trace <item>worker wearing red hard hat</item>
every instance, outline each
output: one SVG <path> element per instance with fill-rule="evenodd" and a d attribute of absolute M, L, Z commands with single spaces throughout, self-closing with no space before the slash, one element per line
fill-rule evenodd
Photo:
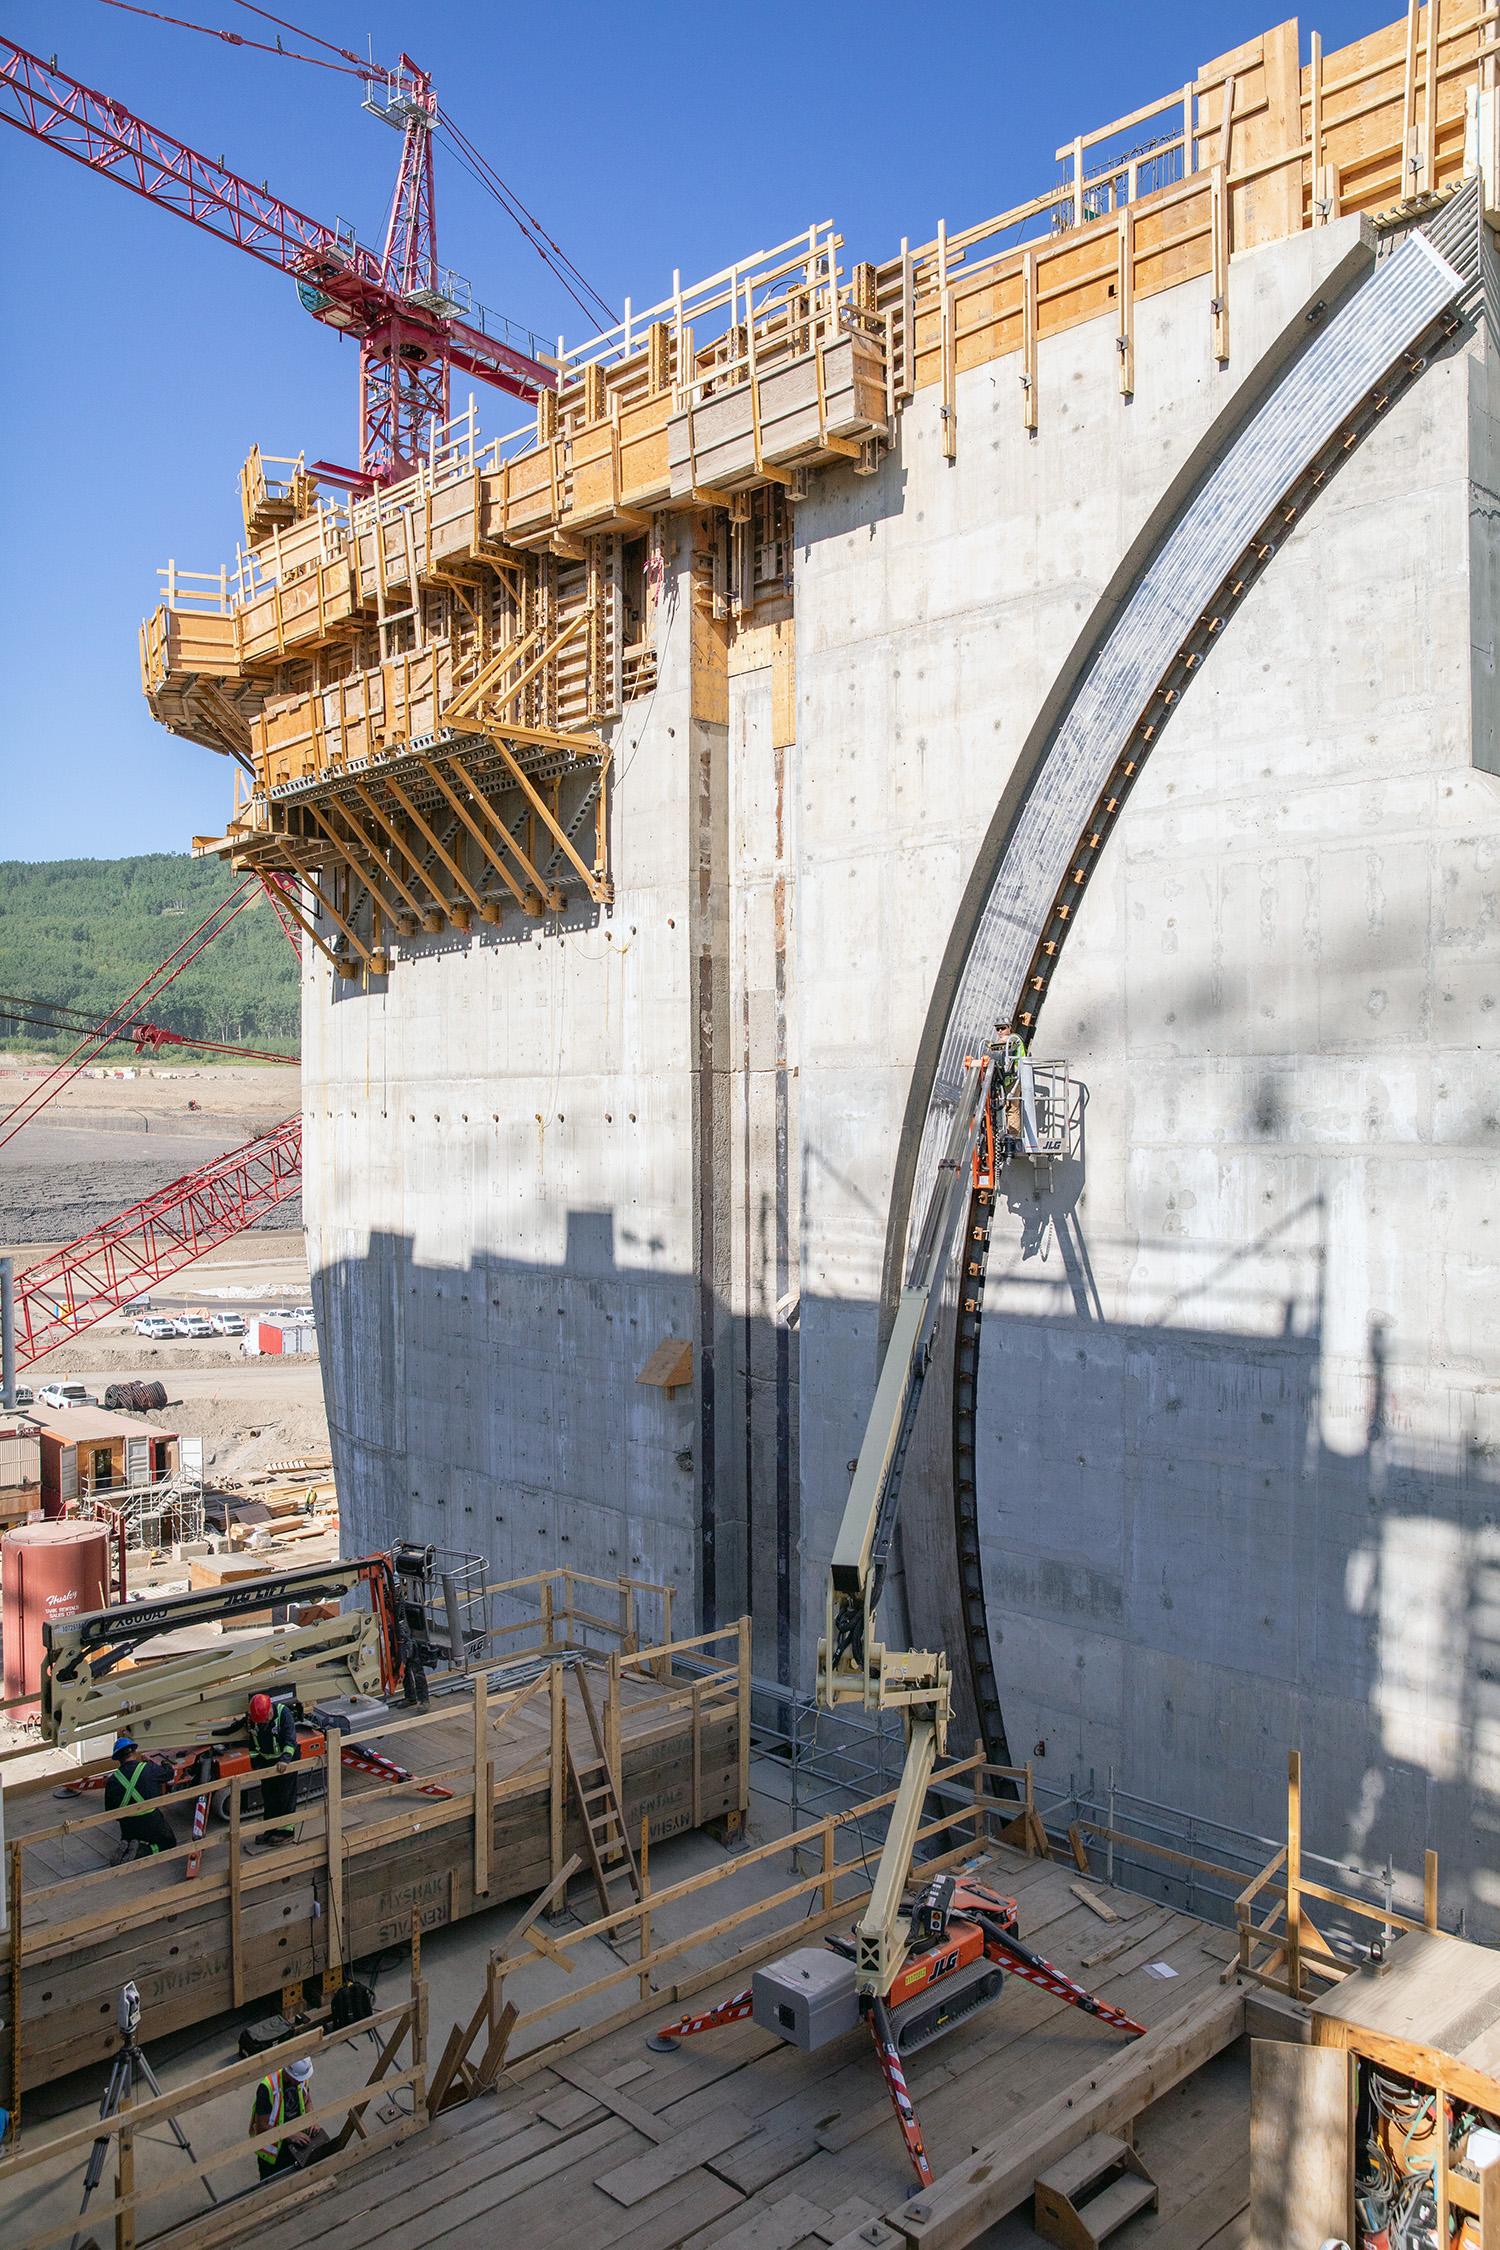
<path fill-rule="evenodd" d="M 252 1767 L 262 1773 L 261 1790 L 263 1813 L 280 1824 L 288 1821 L 295 1808 L 297 1793 L 295 1767 L 299 1754 L 293 1705 L 288 1700 L 276 1701 L 261 1691 L 249 1699 L 247 1722 Z M 290 1840 L 295 1832 L 290 1825 L 279 1825 L 262 1832 L 267 1844 Z"/>

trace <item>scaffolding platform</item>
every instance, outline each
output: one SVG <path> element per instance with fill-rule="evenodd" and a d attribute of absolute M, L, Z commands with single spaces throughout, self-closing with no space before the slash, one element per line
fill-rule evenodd
<path fill-rule="evenodd" d="M 117 1823 L 91 1791 L 58 1802 L 56 1772 L 6 1788 L 12 1942 L 0 1979 L 0 2018 L 24 2088 L 106 2061 L 115 2047 L 114 1996 L 127 1979 L 137 1984 L 157 2037 L 289 1991 L 409 1938 L 537 1891 L 589 1850 L 574 1767 L 598 1770 L 592 1731 L 598 1725 L 631 1846 L 704 1826 L 737 1827 L 748 1803 L 749 1641 L 744 1626 L 639 1650 L 626 1629 L 607 1653 L 578 1647 L 569 1607 L 548 1602 L 542 1647 L 511 1652 L 489 1670 L 435 1684 L 431 1710 L 399 1718 L 350 1744 L 331 1773 L 324 1755 L 304 1756 L 294 1841 L 267 1847 L 252 1774 L 219 1786 L 204 1841 L 116 1866 Z M 161 1799 L 186 1837 L 198 1791 L 192 1785 Z M 10 1996 L 19 1962 L 20 2008 Z"/>

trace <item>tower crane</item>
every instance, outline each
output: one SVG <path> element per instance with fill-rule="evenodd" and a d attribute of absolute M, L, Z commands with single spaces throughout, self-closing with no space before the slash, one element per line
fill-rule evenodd
<path fill-rule="evenodd" d="M 817 1678 L 818 1703 L 829 1709 L 852 1702 L 871 1712 L 900 1711 L 907 1741 L 902 1772 L 868 1902 L 851 1939 L 829 1937 L 834 1959 L 804 1948 L 756 1973 L 754 1986 L 707 2010 L 663 2027 L 651 2043 L 660 2045 L 750 2017 L 794 2044 L 814 2049 L 866 2020 L 913 2168 L 924 2187 L 933 2177 L 903 2061 L 997 1997 L 1007 1974 L 1018 1976 L 1134 2038 L 1145 2028 L 1020 1942 L 1016 1902 L 962 1872 L 940 1874 L 911 1893 L 924 1804 L 952 1715 L 951 1671 L 945 1654 L 894 1649 L 876 1638 L 877 1611 L 894 1548 L 903 1470 L 941 1312 L 942 1292 L 984 1140 L 990 1171 L 1035 1143 L 1034 1071 L 1019 1037 L 1001 1025 L 994 1039 L 966 1066 L 881 1365 L 829 1570 Z"/>
<path fill-rule="evenodd" d="M 323 476 L 358 488 L 399 479 L 421 458 L 433 430 L 449 418 L 450 370 L 457 369 L 525 401 L 556 385 L 555 369 L 528 332 L 470 302 L 466 285 L 438 265 L 432 140 L 440 115 L 431 77 L 404 53 L 390 70 L 348 56 L 347 66 L 366 83 L 364 107 L 402 133 L 401 155 L 383 247 L 379 253 L 361 244 L 349 229 L 317 220 L 131 112 L 123 103 L 82 83 L 11 41 L 0 39 L 0 119 L 294 279 L 302 305 L 320 323 L 358 340 L 360 356 L 359 470 L 316 463 Z"/>

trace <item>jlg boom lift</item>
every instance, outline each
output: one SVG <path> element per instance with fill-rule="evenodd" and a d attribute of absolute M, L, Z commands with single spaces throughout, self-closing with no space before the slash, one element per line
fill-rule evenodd
<path fill-rule="evenodd" d="M 213 1794 L 234 1775 L 251 1770 L 245 1723 L 249 1697 L 258 1690 L 294 1707 L 301 1750 L 317 1756 L 337 1732 L 343 1765 L 390 1781 L 413 1778 L 384 1755 L 348 1738 L 378 1729 L 392 1697 L 427 1703 L 426 1666 L 464 1667 L 487 1637 L 478 1619 L 483 1571 L 480 1557 L 443 1555 L 429 1546 L 401 1542 L 390 1553 L 305 1565 L 225 1586 L 152 1598 L 43 1623 L 39 1728 L 51 1743 L 104 1746 L 121 1731 L 171 1764 L 174 1786 L 202 1783 L 192 1829 L 195 1844 L 203 1839 Z M 242 1641 L 227 1637 L 209 1649 L 153 1654 L 162 1637 L 207 1624 L 232 1630 L 235 1620 L 280 1607 L 312 1611 L 307 1620 Z M 424 1794 L 447 1798 L 452 1792 L 435 1783 L 418 1785 Z M 197 1852 L 185 1864 L 187 1879 L 197 1874 Z"/>
<path fill-rule="evenodd" d="M 943 1286 L 982 1137 L 992 1166 L 1036 1143 L 1033 1071 L 1019 1040 L 1004 1030 L 981 1054 L 968 1059 L 964 1088 L 929 1198 L 885 1353 L 829 1571 L 824 1632 L 818 1650 L 817 1698 L 826 1709 L 853 1702 L 872 1712 L 901 1711 L 906 1735 L 905 1763 L 870 1897 L 852 1936 L 794 1952 L 757 1973 L 753 1986 L 714 2008 L 664 2027 L 652 2044 L 662 2044 L 750 2017 L 794 2044 L 813 2050 L 867 2020 L 912 2164 L 924 2187 L 933 2177 L 904 2072 L 903 2057 L 932 2042 L 998 1995 L 1007 1971 L 1134 2037 L 1145 2029 L 1019 1942 L 1016 1902 L 961 1874 L 941 1874 L 908 1899 L 924 1802 L 951 1716 L 951 1675 L 946 1655 L 892 1649 L 876 1637 L 876 1615 L 894 1544 L 903 1468 L 938 1321 Z"/>

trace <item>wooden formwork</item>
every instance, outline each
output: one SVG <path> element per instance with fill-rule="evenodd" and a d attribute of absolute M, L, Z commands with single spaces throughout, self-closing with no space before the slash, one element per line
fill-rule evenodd
<path fill-rule="evenodd" d="M 156 2036 L 302 1984 L 400 1942 L 413 1923 L 431 1930 L 539 1889 L 586 1849 L 581 1809 L 570 1790 L 563 1743 L 585 1741 L 584 1666 L 628 1828 L 661 1839 L 697 1826 L 738 1823 L 748 1807 L 749 1642 L 745 1621 L 716 1633 L 638 1648 L 632 1582 L 610 1583 L 604 1612 L 595 1583 L 564 1571 L 527 1584 L 541 1591 L 539 1619 L 497 1629 L 488 1671 L 441 1685 L 429 1711 L 398 1719 L 358 1743 L 409 1774 L 399 1781 L 345 1759 L 304 1758 L 295 1842 L 275 1850 L 255 1848 L 270 1823 L 245 1805 L 253 1775 L 223 1785 L 224 1820 L 209 1826 L 196 1873 L 190 1842 L 147 1860 L 112 1866 L 116 1816 L 80 1808 L 59 1820 L 49 1780 L 7 1791 L 10 1942 L 0 1988 L 12 2098 L 113 2052 L 115 1995 L 134 1980 Z M 164 1808 L 195 1803 L 195 1784 L 158 1800 Z M 585 1633 L 614 1638 L 608 1652 L 584 1652 Z"/>

